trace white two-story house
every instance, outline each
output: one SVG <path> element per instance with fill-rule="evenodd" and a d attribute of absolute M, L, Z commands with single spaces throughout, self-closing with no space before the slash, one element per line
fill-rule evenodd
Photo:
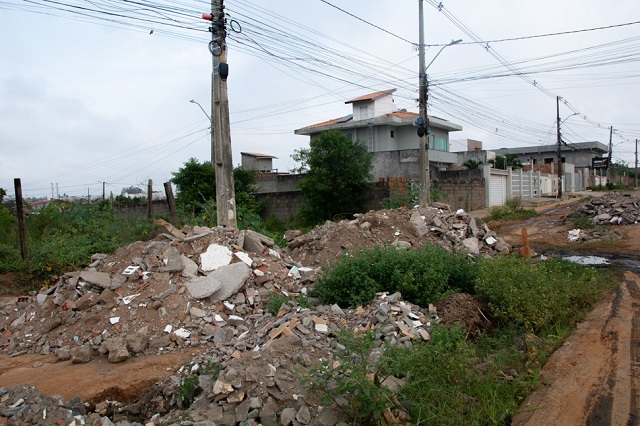
<path fill-rule="evenodd" d="M 362 141 L 374 156 L 372 173 L 374 180 L 387 177 L 405 177 L 415 180 L 419 180 L 419 139 L 415 123 L 419 114 L 397 109 L 392 96 L 396 89 L 390 89 L 369 94 L 346 101 L 345 104 L 351 104 L 352 109 L 351 113 L 342 117 L 315 124 L 294 131 L 298 135 L 308 135 L 312 140 L 322 132 L 329 130 L 340 130 L 352 139 Z M 440 118 L 430 116 L 429 155 L 431 168 L 444 168 L 457 163 L 457 154 L 449 152 L 449 132 L 462 130 L 461 126 Z"/>

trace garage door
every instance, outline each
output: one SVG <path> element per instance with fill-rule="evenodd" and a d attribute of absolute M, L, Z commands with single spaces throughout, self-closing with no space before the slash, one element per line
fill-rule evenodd
<path fill-rule="evenodd" d="M 504 204 L 506 200 L 506 192 L 507 176 L 497 175 L 490 175 L 490 183 L 489 206 L 495 206 Z"/>

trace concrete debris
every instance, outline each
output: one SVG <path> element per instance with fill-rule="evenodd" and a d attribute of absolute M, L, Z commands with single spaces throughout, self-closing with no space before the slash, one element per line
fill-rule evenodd
<path fill-rule="evenodd" d="M 595 197 L 584 203 L 577 209 L 577 213 L 591 217 L 594 224 L 603 225 L 626 225 L 637 224 L 640 220 L 640 199 L 632 194 L 626 193 L 608 193 Z"/>
<path fill-rule="evenodd" d="M 473 255 L 485 255 L 492 256 L 498 253 L 508 253 L 512 249 L 505 241 L 483 223 L 481 219 L 476 218 L 461 210 L 453 213 L 448 205 L 438 203 L 438 207 L 416 207 L 410 210 L 404 208 L 375 211 L 357 215 L 354 220 L 343 220 L 339 222 L 329 222 L 315 228 L 307 234 L 289 232 L 284 235 L 288 245 L 283 251 L 296 261 L 307 265 L 324 266 L 335 262 L 344 254 L 357 249 L 370 249 L 380 245 L 389 244 L 400 249 L 418 248 L 428 244 L 436 244 L 448 250 L 463 250 Z"/>
<path fill-rule="evenodd" d="M 441 321 L 435 306 L 424 309 L 403 301 L 400 294 L 379 294 L 369 306 L 345 310 L 336 305 L 304 309 L 296 303 L 296 297 L 306 293 L 321 272 L 319 266 L 338 259 L 346 251 L 392 243 L 399 249 L 412 249 L 435 243 L 449 250 L 464 250 L 473 255 L 493 255 L 511 248 L 481 221 L 462 211 L 453 213 L 446 204 L 431 208 L 400 209 L 368 212 L 351 221 L 329 222 L 304 235 L 297 231 L 286 232 L 288 247 L 282 251 L 271 239 L 252 231 L 199 227 L 178 229 L 162 222 L 169 232 L 149 242 L 136 242 L 109 255 L 97 255 L 88 269 L 64 274 L 54 285 L 0 307 L 0 353 L 12 356 L 23 354 L 55 354 L 58 362 L 83 363 L 105 356 L 112 363 L 124 362 L 131 357 L 166 353 L 181 349 L 200 347 L 200 354 L 176 374 L 155 385 L 140 400 L 125 407 L 109 400 L 95 406 L 95 412 L 75 418 L 77 424 L 137 424 L 117 422 L 133 418 L 152 424 L 182 424 L 186 415 L 193 424 L 244 425 L 264 424 L 323 425 L 334 426 L 344 419 L 339 406 L 320 407 L 298 380 L 300 372 L 307 370 L 321 359 L 333 360 L 340 347 L 334 336 L 342 330 L 374 334 L 378 355 L 386 344 L 407 346 L 429 340 L 432 325 Z M 17 424 L 28 423 L 37 410 L 54 414 L 54 406 L 29 403 L 34 390 L 24 391 L 24 403 L 9 407 L 18 401 L 3 397 L 0 388 L 0 415 Z M 201 393 L 189 408 L 177 395 L 186 375 L 196 375 Z M 267 311 L 267 302 L 274 293 L 288 298 L 275 317 Z M 216 378 L 210 368 L 214 364 L 223 368 Z M 73 418 L 61 417 L 63 424 L 70 424 Z M 104 413 L 121 413 L 108 419 Z M 14 395 L 15 390 L 4 391 L 6 395 Z M 65 404 L 55 400 L 55 408 Z"/>

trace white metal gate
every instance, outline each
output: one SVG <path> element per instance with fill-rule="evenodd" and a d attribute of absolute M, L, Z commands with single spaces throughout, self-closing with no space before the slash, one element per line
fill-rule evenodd
<path fill-rule="evenodd" d="M 502 175 L 498 175 L 490 174 L 489 197 L 489 207 L 500 205 L 502 205 L 506 202 L 507 196 L 507 176 Z"/>

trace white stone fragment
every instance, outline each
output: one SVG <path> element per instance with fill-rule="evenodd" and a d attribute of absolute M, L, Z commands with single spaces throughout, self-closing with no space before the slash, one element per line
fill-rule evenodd
<path fill-rule="evenodd" d="M 328 333 L 328 326 L 325 324 L 316 323 L 315 326 L 315 330 L 320 333 Z"/>
<path fill-rule="evenodd" d="M 110 323 L 113 325 L 113 324 L 117 324 L 120 320 L 120 317 L 113 317 L 109 318 Z"/>
<path fill-rule="evenodd" d="M 201 269 L 206 272 L 216 270 L 222 266 L 227 265 L 231 262 L 232 256 L 232 252 L 227 247 L 217 244 L 211 244 L 204 253 L 200 254 L 200 259 Z"/>
<path fill-rule="evenodd" d="M 176 330 L 175 331 L 176 336 L 177 336 L 183 339 L 187 339 L 190 337 L 191 333 L 191 332 L 183 328 L 180 328 Z"/>
<path fill-rule="evenodd" d="M 492 245 L 496 243 L 497 241 L 498 240 L 491 236 L 490 236 L 486 238 L 485 241 L 486 244 L 491 246 Z"/>
<path fill-rule="evenodd" d="M 246 253 L 244 252 L 235 252 L 234 255 L 250 267 L 252 266 L 253 262 L 252 258 Z"/>
<path fill-rule="evenodd" d="M 167 333 L 171 333 L 173 329 L 172 325 L 168 324 L 164 329 L 164 332 Z"/>
<path fill-rule="evenodd" d="M 222 303 L 227 310 L 233 311 L 235 307 L 235 305 L 227 301 L 226 301 Z"/>

